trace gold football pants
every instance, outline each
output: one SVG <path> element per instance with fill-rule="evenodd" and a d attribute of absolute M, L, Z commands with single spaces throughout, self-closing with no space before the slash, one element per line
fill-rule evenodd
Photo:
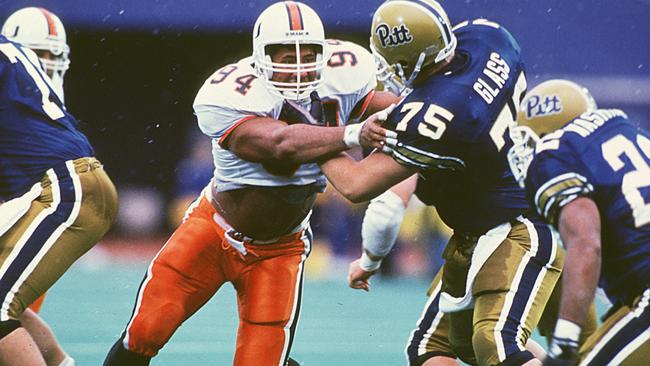
<path fill-rule="evenodd" d="M 40 182 L 34 185 L 31 190 L 22 196 L 6 202 L 0 208 L 0 321 L 17 320 L 24 310 L 57 281 L 74 262 L 94 245 L 109 229 L 117 214 L 117 191 L 99 161 L 93 158 L 80 158 L 49 169 Z"/>

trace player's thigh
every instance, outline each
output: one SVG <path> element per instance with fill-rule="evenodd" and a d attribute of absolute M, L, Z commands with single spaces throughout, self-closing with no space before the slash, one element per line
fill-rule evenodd
<path fill-rule="evenodd" d="M 143 301 L 155 303 L 167 302 L 176 303 L 189 315 L 195 311 L 213 295 L 224 282 L 228 280 L 227 269 L 234 258 L 221 247 L 224 240 L 223 232 L 212 219 L 208 211 L 209 207 L 200 207 L 187 218 L 174 232 L 151 263 L 144 281 L 142 293 Z"/>
<path fill-rule="evenodd" d="M 297 239 L 289 243 L 267 244 L 251 247 L 258 257 L 255 261 L 246 264 L 246 268 L 237 278 L 234 283 L 238 296 L 240 315 L 243 320 L 255 323 L 280 323 L 288 321 L 296 311 L 299 306 L 303 279 L 304 265 L 307 255 L 307 248 L 311 247 L 311 235 L 307 238 Z"/>
<path fill-rule="evenodd" d="M 473 346 L 480 364 L 486 364 L 503 362 L 507 358 L 514 357 L 525 349 L 526 341 L 537 324 L 554 287 L 558 280 L 563 259 L 548 227 L 539 222 L 533 222 L 525 219 L 514 223 L 508 236 L 491 255 L 478 273 L 473 289 L 475 300 L 473 327 Z"/>
<path fill-rule="evenodd" d="M 60 278 L 71 265 L 100 239 L 110 227 L 114 219 L 117 206 L 117 197 L 111 181 L 96 177 L 96 168 L 76 171 L 73 163 L 69 161 L 66 166 L 50 170 L 41 183 L 40 194 L 22 208 L 16 209 L 20 214 L 16 221 L 0 236 L 0 262 L 5 270 L 0 276 L 0 297 L 4 303 L 3 310 L 7 312 L 6 316 L 13 318 L 21 314 L 25 307 L 31 304 Z"/>
<path fill-rule="evenodd" d="M 585 343 L 579 351 L 580 365 L 598 365 L 613 364 L 631 366 L 647 364 L 650 357 L 650 314 L 650 289 L 648 289 L 630 306 L 622 306 L 605 320 L 605 321 Z"/>

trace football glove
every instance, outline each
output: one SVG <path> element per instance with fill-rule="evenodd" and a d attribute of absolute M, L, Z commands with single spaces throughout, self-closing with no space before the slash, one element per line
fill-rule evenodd
<path fill-rule="evenodd" d="M 554 335 L 551 342 L 547 356 L 543 363 L 544 366 L 569 366 L 574 364 L 577 358 L 578 345 L 578 341 L 568 338 L 559 338 Z"/>
<path fill-rule="evenodd" d="M 295 124 L 300 123 L 305 124 L 320 125 L 324 126 L 326 123 L 324 110 L 322 102 L 316 91 L 310 93 L 310 99 L 309 110 L 307 110 L 301 106 L 294 100 L 285 99 L 283 106 L 278 119 L 289 124 Z"/>

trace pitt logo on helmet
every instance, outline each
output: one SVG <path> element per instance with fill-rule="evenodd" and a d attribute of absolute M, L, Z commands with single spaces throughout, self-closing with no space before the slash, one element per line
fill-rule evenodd
<path fill-rule="evenodd" d="M 391 28 L 388 24 L 382 23 L 377 25 L 375 31 L 381 43 L 382 47 L 394 47 L 398 46 L 402 44 L 406 44 L 410 43 L 413 39 L 408 28 L 403 23 L 399 26 L 395 26 Z"/>
<path fill-rule="evenodd" d="M 563 109 L 560 99 L 558 95 L 533 95 L 529 98 L 526 99 L 524 107 L 525 109 L 525 114 L 527 118 L 556 114 L 561 113 Z"/>

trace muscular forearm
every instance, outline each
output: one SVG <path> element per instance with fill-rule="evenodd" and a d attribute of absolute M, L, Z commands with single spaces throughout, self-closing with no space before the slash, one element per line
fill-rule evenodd
<path fill-rule="evenodd" d="M 357 162 L 346 154 L 341 154 L 331 159 L 321 163 L 321 168 L 329 180 L 339 192 L 349 200 L 353 202 L 361 202 L 369 200 L 377 196 L 404 179 L 415 173 L 415 169 L 405 167 L 397 163 L 389 156 L 379 152 L 377 152 L 359 162 Z"/>
<path fill-rule="evenodd" d="M 590 304 L 593 300 L 601 270 L 601 240 L 600 215 L 595 202 L 588 198 L 583 197 L 575 200 L 566 205 L 560 212 L 558 228 L 567 251 L 563 271 L 563 286 L 560 313 L 560 318 L 568 320 L 581 326 L 584 324 Z"/>
<path fill-rule="evenodd" d="M 319 158 L 329 154 L 335 154 L 344 151 L 348 149 L 343 139 L 344 135 L 344 127 L 324 127 L 299 124 L 295 124 L 273 131 L 271 138 L 275 143 L 272 158 L 278 162 L 289 164 L 312 162 Z"/>
<path fill-rule="evenodd" d="M 584 325 L 588 312 L 588 310 L 594 298 L 600 271 L 600 251 L 596 249 L 580 247 L 578 243 L 571 243 L 566 257 L 563 278 L 563 287 L 561 305 L 560 318 L 568 320 L 582 326 Z"/>

